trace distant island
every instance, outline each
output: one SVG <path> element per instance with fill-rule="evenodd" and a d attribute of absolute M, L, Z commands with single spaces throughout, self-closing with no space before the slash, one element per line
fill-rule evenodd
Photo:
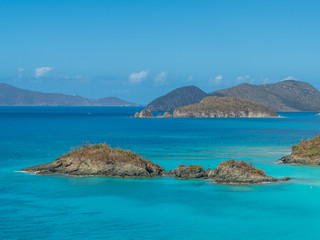
<path fill-rule="evenodd" d="M 296 145 L 292 146 L 290 154 L 284 157 L 279 160 L 279 163 L 286 164 L 306 165 L 315 166 L 320 166 L 320 137 L 319 135 L 309 140 L 302 139 L 300 143 Z"/>
<path fill-rule="evenodd" d="M 199 88 L 195 86 L 188 86 L 184 87 L 178 88 L 170 92 L 165 95 L 158 98 L 157 98 L 150 103 L 148 104 L 146 108 L 152 110 L 150 111 L 163 112 L 172 112 L 178 107 L 186 106 L 192 104 L 199 102 L 205 97 L 207 96 L 207 93 L 206 93 Z"/>
<path fill-rule="evenodd" d="M 196 86 L 189 86 L 177 88 L 162 96 L 155 99 L 148 104 L 146 108 L 153 112 L 167 112 L 172 113 L 178 108 L 198 103 L 203 99 L 209 96 L 224 97 L 236 97 L 249 100 L 258 103 L 267 107 L 274 111 L 320 111 L 320 92 L 309 83 L 292 80 L 287 80 L 278 83 L 270 84 L 256 85 L 245 83 L 229 88 L 215 91 L 208 94 Z M 0 83 L 0 106 L 142 106 L 137 104 L 125 101 L 116 97 L 108 97 L 100 99 L 90 99 L 79 96 L 53 93 L 45 93 L 27 90 L 18 88 L 5 83 Z"/>
<path fill-rule="evenodd" d="M 320 92 L 314 87 L 311 84 L 304 82 L 292 80 L 288 80 L 271 84 L 256 85 L 245 83 L 229 88 L 215 91 L 208 94 L 195 86 L 189 86 L 176 89 L 163 96 L 157 98 L 148 104 L 146 108 L 155 111 L 166 112 L 164 111 L 172 112 L 177 108 L 200 102 L 204 98 L 208 96 L 225 97 L 236 97 L 246 99 L 258 103 L 267 107 L 274 111 L 280 112 L 283 111 L 320 111 Z"/>
<path fill-rule="evenodd" d="M 257 103 L 244 99 L 240 98 L 228 97 L 207 97 L 198 103 L 189 105 L 184 107 L 180 107 L 175 110 L 172 114 L 166 111 L 163 115 L 159 115 L 155 117 L 170 118 L 172 117 L 177 118 L 227 118 L 234 117 L 238 118 L 243 117 L 255 118 L 259 118 L 280 117 L 269 108 Z M 136 118 L 150 118 L 154 117 L 150 109 L 146 108 L 139 113 L 137 113 L 133 116 Z"/>
<path fill-rule="evenodd" d="M 291 80 L 284 81 L 272 84 L 256 85 L 244 83 L 234 87 L 221 90 L 215 91 L 209 94 L 210 96 L 227 97 L 238 97 L 247 99 L 261 104 L 270 108 L 274 111 L 320 111 L 320 92 L 314 87 L 310 84 L 305 82 Z"/>
<path fill-rule="evenodd" d="M 258 103 L 253 102 L 245 99 L 232 97 L 205 97 L 201 102 L 183 107 L 178 108 L 173 112 L 173 117 L 182 118 L 218 118 L 241 117 L 258 117 L 262 118 L 271 117 L 277 117 L 279 116 L 270 109 Z"/>
<path fill-rule="evenodd" d="M 124 150 L 117 148 L 113 148 L 105 143 L 87 144 L 73 149 L 68 153 L 62 155 L 51 163 L 28 167 L 21 171 L 39 175 L 48 175 L 65 174 L 73 176 L 101 176 L 127 178 L 136 178 L 140 177 L 145 178 L 160 177 L 164 175 L 168 175 L 180 179 L 205 179 L 212 180 L 218 183 L 253 184 L 270 182 L 285 181 L 289 181 L 288 177 L 280 179 L 274 178 L 266 175 L 264 171 L 257 168 L 252 165 L 243 161 L 230 160 L 225 162 L 220 163 L 218 167 L 212 170 L 210 169 L 204 170 L 202 166 L 198 165 L 194 165 L 186 166 L 182 164 L 172 171 L 166 172 L 163 168 L 138 154 L 128 150 Z"/>
<path fill-rule="evenodd" d="M 308 83 L 294 80 L 288 80 L 271 84 L 256 85 L 245 83 L 229 88 L 215 91 L 208 94 L 196 86 L 191 86 L 181 87 L 173 90 L 163 96 L 156 98 L 145 107 L 152 112 L 167 112 L 172 114 L 176 109 L 198 103 L 203 99 L 209 96 L 218 97 L 235 97 L 249 100 L 267 107 L 276 112 L 287 111 L 320 111 L 320 91 Z M 141 106 L 141 105 L 125 101 L 116 97 L 109 97 L 98 99 L 89 99 L 81 96 L 51 93 L 45 93 L 27 90 L 18 88 L 5 83 L 0 83 L 0 106 Z"/>
<path fill-rule="evenodd" d="M 116 97 L 108 97 L 100 99 L 89 99 L 79 96 L 51 93 L 45 93 L 34 91 L 27 90 L 18 88 L 4 83 L 0 83 L 0 106 L 139 106 L 138 104 L 127 102 Z"/>

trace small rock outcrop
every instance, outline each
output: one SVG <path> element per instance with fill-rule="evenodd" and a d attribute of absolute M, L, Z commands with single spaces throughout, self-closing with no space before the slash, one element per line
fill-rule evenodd
<path fill-rule="evenodd" d="M 163 115 L 161 114 L 160 114 L 156 116 L 153 115 L 151 111 L 152 110 L 146 109 L 142 110 L 139 114 L 139 112 L 135 113 L 134 118 L 154 118 L 152 117 L 161 118 L 170 118 L 174 116 L 171 113 L 167 112 L 166 111 Z"/>
<path fill-rule="evenodd" d="M 169 175 L 175 177 L 179 179 L 209 179 L 213 180 L 217 183 L 226 184 L 254 184 L 274 182 L 283 181 L 287 181 L 291 178 L 287 177 L 279 179 L 266 175 L 264 171 L 253 166 L 253 165 L 243 161 L 229 160 L 230 161 L 221 162 L 218 167 L 212 170 L 207 168 L 206 172 L 201 165 L 194 165 L 186 166 L 180 163 L 179 167 L 172 171 L 169 171 Z"/>
<path fill-rule="evenodd" d="M 302 139 L 300 143 L 296 145 L 292 146 L 290 154 L 284 157 L 279 160 L 279 163 L 284 164 L 308 165 L 313 166 L 320 166 L 320 135 L 317 136 L 309 140 Z"/>
<path fill-rule="evenodd" d="M 163 115 L 164 118 L 170 118 L 174 116 L 170 113 L 168 111 L 167 113 L 166 111 Z"/>
<path fill-rule="evenodd" d="M 206 178 L 208 176 L 206 172 L 201 165 L 193 165 L 185 166 L 184 164 L 180 164 L 179 167 L 178 167 L 172 171 L 169 172 L 169 175 L 173 176 L 177 178 L 185 179 L 189 179 Z"/>
<path fill-rule="evenodd" d="M 122 177 L 159 177 L 165 174 L 165 170 L 158 165 L 148 160 L 143 159 L 140 155 L 128 150 L 124 150 L 110 147 L 105 143 L 103 144 L 85 145 L 59 157 L 54 161 L 48 164 L 43 164 L 36 166 L 28 167 L 22 170 L 23 171 L 41 175 L 64 174 L 79 176 L 99 176 Z"/>
<path fill-rule="evenodd" d="M 161 114 L 160 114 L 155 117 L 160 118 L 172 118 L 173 116 L 171 113 L 167 112 L 166 111 L 163 115 Z"/>
<path fill-rule="evenodd" d="M 230 161 L 221 162 L 218 167 L 213 170 L 209 171 L 208 178 L 212 179 L 216 182 L 219 183 L 242 184 L 255 184 L 269 182 L 276 182 L 280 180 L 285 181 L 289 180 L 290 178 L 279 179 L 266 175 L 264 171 L 255 167 L 251 164 L 244 161 L 228 160 Z"/>
<path fill-rule="evenodd" d="M 135 113 L 134 118 L 152 118 L 154 117 L 151 111 L 152 110 L 146 109 L 142 110 L 139 114 L 139 112 Z"/>
<path fill-rule="evenodd" d="M 230 118 L 235 117 L 240 118 L 244 117 L 255 118 L 259 118 L 280 117 L 270 109 L 258 103 L 253 102 L 245 99 L 233 97 L 205 97 L 201 102 L 183 107 L 178 108 L 173 112 L 173 117 L 180 118 Z"/>

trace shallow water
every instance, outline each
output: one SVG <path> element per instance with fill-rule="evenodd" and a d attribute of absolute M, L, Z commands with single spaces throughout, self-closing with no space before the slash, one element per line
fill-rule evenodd
<path fill-rule="evenodd" d="M 290 152 L 291 145 L 299 142 L 303 137 L 310 138 L 320 131 L 320 117 L 315 117 L 313 113 L 280 113 L 285 117 L 270 119 L 135 119 L 129 117 L 142 108 L 92 107 L 0 107 L 0 239 L 254 239 L 318 239 L 320 219 L 320 167 L 310 167 L 277 165 L 275 161 Z M 24 167 L 52 161 L 74 146 L 87 141 L 94 143 L 107 141 L 111 145 L 131 149 L 159 164 L 167 170 L 177 167 L 179 163 L 190 164 L 199 164 L 213 169 L 219 162 L 231 158 L 253 162 L 257 166 L 266 170 L 267 174 L 277 177 L 291 176 L 296 179 L 286 183 L 282 183 L 250 186 L 246 185 L 222 185 L 200 180 L 177 180 L 167 177 L 156 179 L 122 179 L 95 177 L 37 176 L 19 172 Z"/>

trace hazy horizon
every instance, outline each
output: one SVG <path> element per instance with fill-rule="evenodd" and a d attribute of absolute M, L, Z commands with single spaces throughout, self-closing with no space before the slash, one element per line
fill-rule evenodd
<path fill-rule="evenodd" d="M 37 91 L 78 95 L 93 99 L 114 96 L 132 102 L 144 104 L 178 87 L 190 85 L 196 85 L 206 92 L 229 87 L 245 82 L 256 84 L 273 83 L 288 79 L 305 81 L 320 89 L 318 65 L 320 58 L 320 34 L 317 30 L 320 20 L 320 3 L 316 1 L 239 1 L 162 1 L 35 1 L 10 0 L 0 2 L 0 20 L 5 23 L 2 27 L 0 81 L 21 88 Z"/>
<path fill-rule="evenodd" d="M 97 98 L 93 98 L 87 97 L 77 94 L 71 94 L 60 92 L 54 92 L 38 91 L 33 89 L 19 88 L 25 90 L 33 91 L 51 94 L 49 93 L 62 94 L 76 96 L 84 97 L 88 99 L 95 100 L 106 98 L 118 98 L 125 101 L 129 102 L 131 101 L 127 101 L 126 99 L 118 97 L 119 96 L 106 96 Z M 174 89 L 172 89 L 162 95 L 155 96 L 152 100 L 146 103 L 136 102 L 130 102 L 141 105 L 146 105 L 150 103 L 151 101 L 164 95 L 176 89 L 175 87 Z M 275 83 L 278 83 L 284 81 L 297 81 L 299 80 L 290 79 L 286 79 Z M 185 85 L 178 87 L 178 88 L 192 86 L 194 86 L 199 87 L 195 85 Z M 20 88 L 18 87 L 10 84 L 9 83 L 10 86 Z M 8 83 L 3 82 L 3 85 L 4 84 L 8 84 Z M 240 84 L 234 85 L 235 86 L 242 84 L 241 82 Z M 274 84 L 272 83 L 264 83 L 267 84 Z M 208 94 L 211 92 L 205 92 Z M 2 82 L 0 82 L 1 85 L 2 83 Z M 202 90 L 204 89 L 199 88 Z M 232 86 L 230 86 L 230 87 L 234 87 Z M 225 88 L 220 88 L 223 89 Z M 219 90 L 221 89 L 216 89 Z M 246 83 L 245 81 L 244 83 Z M 262 85 L 264 85 L 263 83 Z"/>

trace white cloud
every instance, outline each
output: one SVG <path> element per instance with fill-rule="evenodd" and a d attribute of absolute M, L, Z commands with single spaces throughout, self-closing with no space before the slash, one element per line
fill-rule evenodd
<path fill-rule="evenodd" d="M 223 76 L 221 75 L 216 76 L 215 78 L 211 78 L 209 79 L 209 83 L 212 85 L 220 85 L 223 78 Z"/>
<path fill-rule="evenodd" d="M 217 75 L 215 79 L 218 81 L 221 81 L 223 79 L 222 75 L 218 75 L 218 77 Z"/>
<path fill-rule="evenodd" d="M 168 73 L 167 71 L 163 71 L 163 72 L 157 74 L 154 79 L 154 82 L 156 86 L 164 85 L 166 81 L 167 75 L 168 77 Z"/>
<path fill-rule="evenodd" d="M 138 73 L 132 73 L 129 77 L 129 82 L 134 83 L 140 83 L 145 80 L 145 79 L 147 76 L 149 71 L 148 70 L 144 70 Z"/>
<path fill-rule="evenodd" d="M 239 83 L 240 82 L 244 81 L 250 78 L 252 76 L 248 75 L 245 75 L 247 76 L 242 76 L 236 77 L 238 78 L 236 79 Z"/>
<path fill-rule="evenodd" d="M 289 76 L 285 78 L 284 77 L 283 81 L 288 80 L 300 80 L 292 76 Z"/>
<path fill-rule="evenodd" d="M 51 67 L 40 67 L 35 69 L 35 73 L 34 74 L 36 78 L 39 78 L 46 75 L 54 69 Z"/>

